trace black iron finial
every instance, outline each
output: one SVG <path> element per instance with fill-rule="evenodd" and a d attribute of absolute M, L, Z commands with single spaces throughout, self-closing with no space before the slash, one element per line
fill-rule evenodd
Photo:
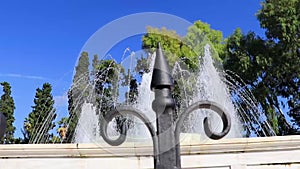
<path fill-rule="evenodd" d="M 229 115 L 223 110 L 222 110 L 220 105 L 211 101 L 199 101 L 191 105 L 184 111 L 180 114 L 176 123 L 174 123 L 173 117 L 175 110 L 175 101 L 172 95 L 172 87 L 174 86 L 173 79 L 169 70 L 169 66 L 163 54 L 160 44 L 158 42 L 158 46 L 157 50 L 150 89 L 154 91 L 155 95 L 155 98 L 152 103 L 152 108 L 156 115 L 156 130 L 152 123 L 144 113 L 132 107 L 123 106 L 119 107 L 112 111 L 107 113 L 100 124 L 100 129 L 101 135 L 106 142 L 115 146 L 122 144 L 126 140 L 127 128 L 123 122 L 119 137 L 116 139 L 111 139 L 107 133 L 107 128 L 109 123 L 114 118 L 121 115 L 132 115 L 140 119 L 146 126 L 150 132 L 151 136 L 152 136 L 154 157 L 154 169 L 181 169 L 180 144 L 180 138 L 181 128 L 186 117 L 191 113 L 199 109 L 209 109 L 215 112 L 221 117 L 223 124 L 223 129 L 221 133 L 216 133 L 211 130 L 206 117 L 204 120 L 204 129 L 207 136 L 212 139 L 219 139 L 225 136 L 229 132 L 231 124 L 230 122 Z"/>
<path fill-rule="evenodd" d="M 160 43 L 158 43 L 158 47 L 156 51 L 156 56 L 155 61 L 152 78 L 151 85 L 151 90 L 161 88 L 170 88 L 174 86 L 173 80 L 169 70 L 169 66 L 164 56 L 161 48 Z"/>

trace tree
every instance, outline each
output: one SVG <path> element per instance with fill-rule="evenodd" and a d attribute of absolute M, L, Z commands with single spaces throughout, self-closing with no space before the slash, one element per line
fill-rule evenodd
<path fill-rule="evenodd" d="M 147 29 L 147 33 L 143 36 L 142 41 L 143 43 L 142 48 L 148 52 L 153 53 L 157 47 L 157 44 L 160 43 L 163 50 L 165 56 L 169 64 L 173 70 L 175 63 L 179 63 L 182 68 L 186 69 L 191 72 L 199 70 L 199 60 L 204 54 L 204 47 L 206 44 L 210 44 L 211 48 L 212 57 L 217 61 L 221 62 L 219 55 L 223 55 L 224 46 L 222 33 L 219 31 L 211 29 L 209 24 L 200 21 L 196 21 L 193 25 L 188 28 L 187 34 L 183 37 L 177 35 L 175 31 L 169 30 L 165 28 L 161 28 L 161 29 L 149 27 Z M 196 82 L 193 78 L 196 78 L 192 75 L 185 77 L 184 76 L 174 77 L 175 83 L 174 90 L 172 94 L 175 99 L 176 107 L 174 115 L 175 119 L 181 111 L 186 108 L 186 104 L 183 102 L 189 102 L 193 94 L 193 92 Z M 145 65 L 145 61 L 142 60 L 137 63 Z M 185 84 L 186 81 L 190 81 L 192 83 L 187 86 Z M 140 65 L 137 69 L 141 69 Z M 143 70 L 139 70 L 140 72 L 144 72 Z M 182 88 L 184 86 L 185 93 Z"/>
<path fill-rule="evenodd" d="M 96 75 L 95 74 L 97 70 L 96 70 L 99 64 L 99 59 L 98 55 L 94 55 L 92 63 L 92 69 L 93 67 L 92 74 L 92 75 Z"/>
<path fill-rule="evenodd" d="M 259 11 L 257 15 L 259 21 L 262 28 L 266 29 L 266 35 L 268 39 L 274 40 L 278 40 L 278 43 L 280 43 L 287 48 L 293 49 L 293 52 L 296 52 L 297 49 L 299 49 L 300 37 L 300 0 L 267 0 L 262 3 L 262 7 Z"/>
<path fill-rule="evenodd" d="M 14 101 L 11 95 L 11 87 L 9 83 L 7 82 L 1 82 L 0 84 L 2 85 L 3 89 L 3 95 L 1 96 L 0 105 L 0 111 L 6 118 L 7 126 L 5 134 L 3 138 L 2 137 L 0 142 L 4 144 L 10 144 L 14 143 L 14 133 L 16 128 L 14 127 L 13 122 L 15 121 L 14 114 L 15 106 Z"/>
<path fill-rule="evenodd" d="M 93 81 L 93 86 L 94 91 L 93 95 L 95 99 L 94 100 L 93 104 L 96 105 L 96 111 L 99 116 L 99 119 L 102 120 L 107 113 L 115 109 L 117 105 L 124 104 L 133 104 L 137 101 L 138 89 L 137 79 L 131 74 L 130 68 L 125 74 L 125 69 L 119 64 L 114 60 L 107 60 L 103 59 L 99 60 L 95 60 L 98 58 L 94 58 L 92 62 L 98 64 L 93 64 L 93 68 L 95 75 Z M 116 124 L 116 131 L 119 132 L 121 131 L 121 127 L 124 123 L 128 128 L 132 128 L 133 121 L 123 116 L 115 116 Z M 120 88 L 125 86 L 129 87 L 129 91 L 124 93 L 125 103 L 119 103 L 118 99 L 120 94 L 119 91 Z"/>
<path fill-rule="evenodd" d="M 118 64 L 113 60 L 99 60 L 98 55 L 94 55 L 92 62 L 92 72 L 89 71 L 89 60 L 87 52 L 82 52 L 76 67 L 76 72 L 73 79 L 73 84 L 71 88 L 68 93 L 69 103 L 69 112 L 68 125 L 65 127 L 60 125 L 67 124 L 64 122 L 60 124 L 58 131 L 63 142 L 72 142 L 74 136 L 77 123 L 80 116 L 82 106 L 84 102 L 91 103 L 95 106 L 96 110 L 96 114 L 99 115 L 99 119 L 102 120 L 106 113 L 114 109 L 117 101 L 119 89 L 118 85 L 119 81 L 124 81 L 124 79 L 119 79 L 119 73 L 124 73 L 124 71 L 119 64 Z M 124 122 L 127 120 L 122 117 L 117 117 L 116 120 Z M 128 96 L 133 100 L 135 97 L 132 91 Z M 132 81 L 129 85 L 133 85 Z M 121 128 L 118 125 L 117 128 Z"/>
<path fill-rule="evenodd" d="M 172 30 L 168 30 L 164 27 L 160 29 L 157 28 L 147 27 L 147 32 L 142 38 L 142 48 L 148 52 L 153 53 L 157 47 L 158 42 L 161 46 L 164 51 L 165 56 L 167 59 L 171 67 L 173 67 L 175 63 L 176 62 L 182 58 L 189 67 L 195 68 L 194 62 L 192 60 L 194 59 L 185 59 L 194 56 L 194 57 L 198 55 L 188 46 L 182 41 L 182 37 L 176 34 L 176 32 Z"/>
<path fill-rule="evenodd" d="M 216 60 L 220 62 L 221 60 L 219 55 L 223 55 L 224 48 L 224 44 L 222 32 L 217 30 L 211 29 L 209 24 L 202 22 L 198 20 L 191 26 L 188 29 L 186 36 L 182 37 L 177 34 L 172 30 L 168 30 L 164 27 L 160 29 L 156 28 L 148 27 L 146 35 L 143 36 L 142 41 L 142 48 L 147 51 L 153 53 L 155 48 L 157 48 L 157 44 L 160 43 L 167 59 L 171 67 L 173 67 L 174 63 L 183 60 L 184 62 L 190 70 L 195 70 L 199 68 L 198 62 L 199 56 L 204 56 L 204 46 L 209 43 L 211 46 L 212 57 Z"/>
<path fill-rule="evenodd" d="M 295 134 L 299 128 L 300 87 L 299 83 L 300 73 L 300 56 L 299 52 L 300 46 L 300 41 L 299 34 L 300 30 L 299 9 L 299 0 L 270 0 L 262 3 L 262 7 L 257 16 L 260 22 L 262 28 L 266 29 L 266 38 L 259 37 L 253 32 L 244 35 L 238 28 L 227 40 L 225 52 L 224 67 L 237 73 L 246 83 L 249 88 L 257 99 L 272 127 L 278 135 Z M 284 113 L 281 107 L 285 107 L 289 110 L 288 114 L 296 126 L 290 125 L 288 120 L 284 117 Z"/>
<path fill-rule="evenodd" d="M 262 4 L 262 9 L 258 13 L 258 18 L 262 27 L 266 29 L 266 35 L 269 41 L 272 41 L 274 45 L 272 50 L 277 52 L 272 56 L 273 64 L 273 69 L 270 71 L 273 76 L 271 78 L 273 82 L 274 94 L 283 98 L 287 99 L 287 104 L 283 104 L 290 110 L 288 113 L 292 118 L 292 122 L 296 125 L 299 131 L 300 120 L 299 116 L 300 112 L 300 66 L 299 68 L 300 62 L 300 0 L 273 0 L 271 1 L 267 1 Z M 280 104 L 275 102 L 278 106 Z"/>
<path fill-rule="evenodd" d="M 271 92 L 269 87 L 265 86 L 264 82 L 268 80 L 265 77 L 265 70 L 269 67 L 270 59 L 268 56 L 271 55 L 270 50 L 271 45 L 263 40 L 261 37 L 256 36 L 254 32 L 250 32 L 246 35 L 243 35 L 240 29 L 236 29 L 236 31 L 227 39 L 226 46 L 226 56 L 224 60 L 224 67 L 226 70 L 230 70 L 236 73 L 246 83 L 248 88 L 251 90 L 255 97 L 258 101 L 263 109 L 265 114 L 273 129 L 278 129 L 278 124 L 277 117 L 275 111 L 275 107 L 270 104 L 272 100 L 270 94 Z M 239 108 L 246 110 L 246 113 L 249 113 L 248 117 L 252 118 L 253 116 L 249 111 L 245 103 L 241 101 L 240 105 L 243 105 Z M 255 120 L 251 119 L 251 124 L 252 128 L 256 128 L 254 126 L 258 126 Z M 263 128 L 257 128 L 256 131 L 262 132 Z M 255 133 L 259 135 L 261 133 Z"/>
<path fill-rule="evenodd" d="M 66 117 L 62 117 L 64 118 L 60 118 L 62 119 L 56 123 L 59 125 L 57 131 L 57 132 L 59 135 L 59 142 L 64 142 L 62 141 L 66 140 L 66 136 L 68 123 L 69 119 Z"/>
<path fill-rule="evenodd" d="M 188 28 L 187 35 L 183 38 L 183 42 L 193 50 L 196 54 L 196 58 L 193 59 L 198 60 L 199 55 L 200 56 L 204 56 L 204 49 L 205 45 L 210 44 L 211 48 L 212 57 L 217 61 L 221 61 L 221 60 L 218 55 L 223 55 L 225 46 L 223 42 L 224 42 L 223 36 L 221 31 L 216 30 L 212 29 L 208 23 L 205 23 L 198 20 L 198 21 L 194 22 L 194 24 Z M 191 56 L 186 54 L 185 54 L 187 56 Z"/>
<path fill-rule="evenodd" d="M 75 69 L 75 74 L 73 78 L 73 82 L 71 87 L 68 92 L 68 103 L 69 117 L 68 119 L 69 121 L 66 134 L 65 141 L 69 143 L 72 142 L 74 136 L 76 125 L 77 125 L 83 103 L 89 99 L 90 91 L 90 81 L 89 64 L 89 60 L 88 53 L 86 52 L 82 52 L 79 58 L 78 63 Z"/>
<path fill-rule="evenodd" d="M 110 111 L 114 110 L 116 107 L 117 100 L 118 96 L 118 89 L 119 91 L 118 83 L 123 80 L 125 79 L 119 79 L 119 74 L 121 71 L 125 72 L 121 68 L 119 64 L 118 64 L 113 60 L 99 60 L 98 63 L 95 68 L 96 72 L 95 78 L 94 81 L 94 88 L 95 102 L 97 115 L 98 113 L 100 117 L 100 121 L 104 120 L 104 116 Z M 122 117 L 115 117 L 115 118 L 117 122 L 117 126 L 116 130 L 119 131 L 121 127 L 120 128 L 121 124 L 127 120 Z"/>
<path fill-rule="evenodd" d="M 97 114 L 100 112 L 105 113 L 109 111 L 114 107 L 116 100 L 118 89 L 117 85 L 118 81 L 119 73 L 119 66 L 115 61 L 111 60 L 99 60 L 99 64 L 95 67 L 96 72 L 94 80 L 94 86 L 95 104 L 97 108 Z"/>
<path fill-rule="evenodd" d="M 51 142 L 53 136 L 54 135 L 49 132 L 55 127 L 54 119 L 55 121 L 56 115 L 54 105 L 54 101 L 53 97 L 51 93 L 52 92 L 52 88 L 50 84 L 48 83 L 44 83 L 42 89 L 38 88 L 36 90 L 36 94 L 34 100 L 34 106 L 32 106 L 33 111 L 29 113 L 28 117 L 25 118 L 23 132 L 24 138 L 24 142 L 27 143 L 47 143 Z"/>

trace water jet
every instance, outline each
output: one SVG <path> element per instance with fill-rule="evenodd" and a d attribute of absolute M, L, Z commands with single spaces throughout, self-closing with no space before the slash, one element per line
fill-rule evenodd
<path fill-rule="evenodd" d="M 113 111 L 109 112 L 104 116 L 104 120 L 100 122 L 101 135 L 107 143 L 113 146 L 117 146 L 125 142 L 127 131 L 127 126 L 123 123 L 121 126 L 120 136 L 116 139 L 110 139 L 107 133 L 108 122 L 117 116 L 129 114 L 138 117 L 146 125 L 151 135 L 153 143 L 154 161 L 154 169 L 181 169 L 180 150 L 180 145 L 179 138 L 184 120 L 188 114 L 198 109 L 209 109 L 214 111 L 222 118 L 223 128 L 219 134 L 210 129 L 207 118 L 203 120 L 205 134 L 212 139 L 219 139 L 225 136 L 229 132 L 231 124 L 230 121 L 229 116 L 218 104 L 208 100 L 196 102 L 186 109 L 186 111 L 179 116 L 179 120 L 175 125 L 173 122 L 173 116 L 175 109 L 175 103 L 172 97 L 171 93 L 174 83 L 170 73 L 168 64 L 163 54 L 163 53 L 159 43 L 156 53 L 155 61 L 150 88 L 155 94 L 155 98 L 152 104 L 152 108 L 156 114 L 156 131 L 153 125 L 145 115 L 138 110 L 131 107 L 125 106 L 116 107 Z"/>

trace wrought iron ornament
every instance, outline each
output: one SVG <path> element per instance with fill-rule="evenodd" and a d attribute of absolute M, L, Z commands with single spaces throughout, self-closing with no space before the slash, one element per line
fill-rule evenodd
<path fill-rule="evenodd" d="M 113 146 L 117 146 L 121 144 L 126 140 L 127 130 L 128 130 L 127 125 L 121 124 L 120 136 L 116 139 L 109 138 L 107 131 L 108 123 L 114 119 L 112 118 L 119 116 L 132 115 L 140 119 L 146 126 L 150 132 L 153 141 L 154 163 L 154 169 L 181 169 L 180 150 L 180 143 L 179 139 L 184 119 L 192 112 L 199 109 L 208 109 L 213 111 L 221 117 L 223 124 L 223 130 L 219 133 L 215 133 L 210 129 L 208 120 L 206 117 L 203 122 L 205 134 L 212 139 L 219 139 L 225 136 L 229 132 L 231 125 L 229 115 L 224 111 L 223 111 L 217 103 L 210 101 L 199 101 L 189 106 L 179 117 L 175 124 L 173 121 L 173 113 L 175 110 L 175 103 L 172 97 L 172 89 L 174 85 L 172 77 L 170 73 L 168 64 L 163 54 L 160 44 L 158 44 L 152 78 L 150 89 L 155 93 L 155 99 L 152 103 L 152 108 L 156 114 L 156 129 L 146 116 L 140 111 L 134 108 L 127 106 L 116 107 L 113 111 L 107 113 L 104 117 L 100 124 L 101 131 L 101 135 L 107 143 Z"/>

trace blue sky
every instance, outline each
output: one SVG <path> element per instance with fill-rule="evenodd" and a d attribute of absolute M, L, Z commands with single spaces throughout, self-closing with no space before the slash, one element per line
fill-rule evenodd
<path fill-rule="evenodd" d="M 66 107 L 66 99 L 65 94 L 71 84 L 73 74 L 73 70 L 80 52 L 86 41 L 99 29 L 110 22 L 124 16 L 141 12 L 160 12 L 175 15 L 191 22 L 198 20 L 209 23 L 213 29 L 222 30 L 224 37 L 229 36 L 237 27 L 241 28 L 243 32 L 254 31 L 262 36 L 263 32 L 254 14 L 260 9 L 260 0 L 208 0 L 204 1 L 198 0 L 115 0 L 102 1 L 96 0 L 87 1 L 79 0 L 75 1 L 65 0 L 40 1 L 34 0 L 10 0 L 10 1 L 0 1 L 0 82 L 5 81 L 9 82 L 12 87 L 12 95 L 14 98 L 16 107 L 15 114 L 16 118 L 15 125 L 17 127 L 16 136 L 21 136 L 21 129 L 24 119 L 32 109 L 33 101 L 36 88 L 41 87 L 43 83 L 48 82 L 52 84 L 53 88 L 53 94 L 56 101 L 56 107 L 57 111 L 60 116 L 67 114 Z M 139 49 L 132 46 L 134 51 Z"/>

